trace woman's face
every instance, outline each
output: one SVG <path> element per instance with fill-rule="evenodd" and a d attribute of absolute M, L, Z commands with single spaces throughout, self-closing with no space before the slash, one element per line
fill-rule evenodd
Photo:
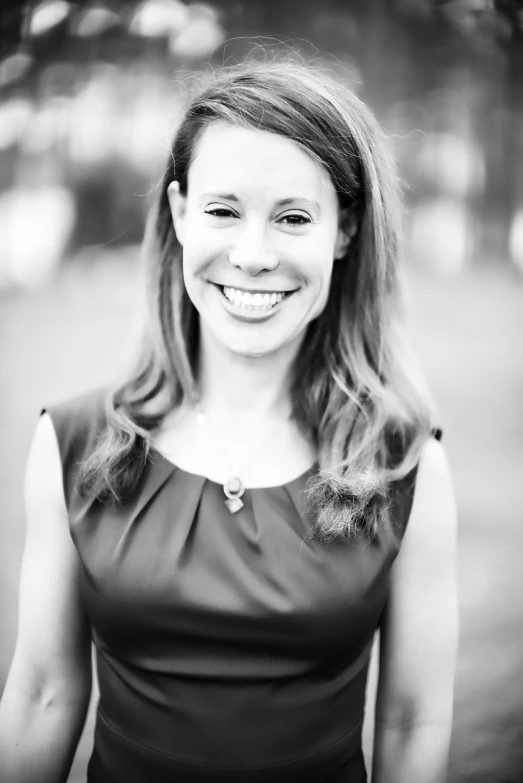
<path fill-rule="evenodd" d="M 188 174 L 187 197 L 181 196 L 176 183 L 171 183 L 168 193 L 176 234 L 183 248 L 183 272 L 187 292 L 200 316 L 202 338 L 219 344 L 233 353 L 251 357 L 268 355 L 293 345 L 298 348 L 308 324 L 320 315 L 326 304 L 334 260 L 344 254 L 349 240 L 340 229 L 337 197 L 331 181 L 321 167 L 294 142 L 280 135 L 217 121 L 206 127 L 199 140 Z"/>

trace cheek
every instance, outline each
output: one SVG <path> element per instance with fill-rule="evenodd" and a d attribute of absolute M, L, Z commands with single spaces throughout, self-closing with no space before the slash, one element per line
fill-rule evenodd
<path fill-rule="evenodd" d="M 235 232 L 228 226 L 220 227 L 210 226 L 207 218 L 200 214 L 192 214 L 188 218 L 184 249 L 187 253 L 187 261 L 195 268 L 201 269 L 217 260 L 227 259 L 236 236 Z"/>
<path fill-rule="evenodd" d="M 196 274 L 206 267 L 215 258 L 218 247 L 216 240 L 205 231 L 191 230 L 186 233 L 186 240 L 183 247 L 183 256 L 184 274 L 190 275 Z"/>
<path fill-rule="evenodd" d="M 301 250 L 308 263 L 313 271 L 314 275 L 320 278 L 327 276 L 330 277 L 331 272 L 334 261 L 336 238 L 335 228 L 329 221 L 325 225 L 319 226 L 317 231 L 312 232 L 307 238 Z"/>
<path fill-rule="evenodd" d="M 207 255 L 204 247 L 202 247 L 200 242 L 191 239 L 185 243 L 182 249 L 182 262 L 183 276 L 186 289 L 194 303 L 194 294 L 197 293 L 204 270 L 207 265 L 206 261 Z"/>
<path fill-rule="evenodd" d="M 312 243 L 308 245 L 302 257 L 303 262 L 310 285 L 317 290 L 322 292 L 329 288 L 334 262 L 334 249 L 330 242 L 323 241 Z"/>
<path fill-rule="evenodd" d="M 330 252 L 326 252 L 325 244 L 319 250 L 311 261 L 308 277 L 308 284 L 310 304 L 310 312 L 313 317 L 319 316 L 324 309 L 327 303 L 329 295 L 334 263 L 333 256 Z"/>

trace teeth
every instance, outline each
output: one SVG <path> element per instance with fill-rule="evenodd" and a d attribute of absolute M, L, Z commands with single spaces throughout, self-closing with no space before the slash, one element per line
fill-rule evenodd
<path fill-rule="evenodd" d="M 263 294 L 257 293 L 253 294 L 229 287 L 224 287 L 223 290 L 225 297 L 241 309 L 252 310 L 269 310 L 282 300 L 286 293 L 283 292 L 277 292 Z"/>

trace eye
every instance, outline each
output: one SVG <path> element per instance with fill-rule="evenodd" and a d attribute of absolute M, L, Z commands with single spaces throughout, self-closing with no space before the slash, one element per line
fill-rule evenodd
<path fill-rule="evenodd" d="M 279 222 L 282 222 L 287 225 L 292 226 L 300 226 L 305 225 L 311 222 L 311 219 L 307 215 L 299 213 L 292 213 L 282 216 L 279 220 Z"/>
<path fill-rule="evenodd" d="M 215 208 L 205 209 L 205 213 L 213 216 L 219 218 L 226 218 L 235 217 L 235 214 L 230 209 L 223 207 L 213 207 Z"/>

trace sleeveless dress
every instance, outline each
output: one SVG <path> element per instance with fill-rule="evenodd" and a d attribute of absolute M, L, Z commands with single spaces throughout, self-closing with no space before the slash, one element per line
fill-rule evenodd
<path fill-rule="evenodd" d="M 181 469 L 152 448 L 139 493 L 132 501 L 113 507 L 78 496 L 73 487 L 79 463 L 89 454 L 104 423 L 104 391 L 97 390 L 48 408 L 59 443 L 70 531 L 81 564 L 80 591 L 92 630 L 100 692 L 93 749 L 88 768 L 88 783 L 365 783 L 367 779 L 361 742 L 367 675 L 372 642 L 386 603 L 391 565 L 397 556 L 413 502 L 416 468 L 397 484 L 392 495 L 392 526 L 382 529 L 372 543 L 321 543 L 305 537 L 312 523 L 304 490 L 313 470 L 282 486 L 245 490 L 243 509 L 232 516 L 225 506 L 222 485 Z"/>

